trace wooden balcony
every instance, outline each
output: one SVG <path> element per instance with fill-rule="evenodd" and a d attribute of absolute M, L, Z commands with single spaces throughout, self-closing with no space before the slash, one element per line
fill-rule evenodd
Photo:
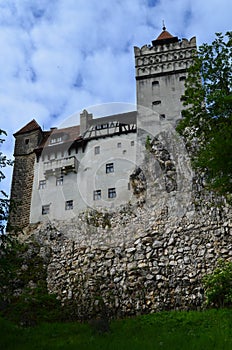
<path fill-rule="evenodd" d="M 45 177 L 61 174 L 66 174 L 70 172 L 72 172 L 77 173 L 78 169 L 78 162 L 76 158 L 77 157 L 72 156 L 70 157 L 68 157 L 60 159 L 54 159 L 44 162 L 43 167 L 43 169 Z"/>

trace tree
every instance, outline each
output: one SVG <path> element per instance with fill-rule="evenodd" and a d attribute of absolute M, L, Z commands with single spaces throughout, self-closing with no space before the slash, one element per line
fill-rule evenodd
<path fill-rule="evenodd" d="M 232 109 L 232 74 L 231 70 L 232 54 L 232 32 L 227 32 L 226 34 L 216 33 L 216 37 L 212 44 L 202 44 L 193 59 L 193 63 L 189 70 L 185 85 L 186 89 L 183 98 L 183 103 L 187 108 L 182 112 L 183 118 L 177 127 L 177 131 L 191 141 L 198 139 L 197 146 L 193 154 L 193 163 L 195 167 L 203 170 L 210 189 L 214 189 L 221 194 L 226 195 L 232 193 Z"/>
<path fill-rule="evenodd" d="M 228 261 L 220 260 L 218 262 L 218 266 L 214 269 L 212 273 L 206 275 L 203 279 L 203 283 L 205 291 L 206 303 L 207 306 L 220 307 L 228 307 L 232 305 L 232 262 Z"/>
<path fill-rule="evenodd" d="M 0 190 L 0 233 L 3 233 L 5 226 L 5 224 L 8 218 L 9 210 L 9 200 L 7 195 L 4 190 Z M 6 167 L 7 166 L 12 165 L 12 161 L 8 159 L 7 158 L 0 150 L 0 182 L 6 178 L 2 169 Z M 0 143 L 1 145 L 5 140 L 1 135 L 7 135 L 6 132 L 0 129 Z"/>

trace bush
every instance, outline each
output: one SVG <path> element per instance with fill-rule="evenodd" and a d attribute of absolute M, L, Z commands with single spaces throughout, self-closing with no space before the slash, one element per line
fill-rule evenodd
<path fill-rule="evenodd" d="M 206 302 L 206 306 L 221 307 L 225 307 L 232 306 L 232 262 L 229 261 L 219 260 L 218 265 L 212 273 L 207 275 L 203 278 L 203 282 L 205 290 Z"/>

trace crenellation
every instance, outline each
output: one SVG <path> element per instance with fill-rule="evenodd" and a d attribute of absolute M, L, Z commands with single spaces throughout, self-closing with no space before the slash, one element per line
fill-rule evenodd
<path fill-rule="evenodd" d="M 174 52 L 178 50 L 185 49 L 189 50 L 191 52 L 192 50 L 196 51 L 196 38 L 195 36 L 188 40 L 184 38 L 183 39 L 178 41 L 178 42 L 167 44 L 163 44 L 154 46 L 150 45 L 145 45 L 140 48 L 135 46 L 134 49 L 135 56 L 136 58 L 140 56 L 150 55 L 155 53 L 156 54 L 161 54 L 167 52 Z"/>

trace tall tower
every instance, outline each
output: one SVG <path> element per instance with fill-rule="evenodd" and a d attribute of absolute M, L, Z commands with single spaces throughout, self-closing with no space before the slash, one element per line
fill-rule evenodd
<path fill-rule="evenodd" d="M 34 149 L 38 146 L 42 139 L 43 133 L 40 127 L 34 119 L 26 125 L 24 127 L 14 134 L 15 139 L 15 143 L 14 156 L 15 157 L 13 174 L 12 181 L 11 194 L 12 208 L 10 213 L 9 222 L 9 228 L 14 227 L 26 227 L 29 223 L 31 202 L 32 188 L 33 184 L 34 170 L 35 156 Z"/>
<path fill-rule="evenodd" d="M 169 33 L 164 26 L 163 30 L 156 40 L 152 40 L 152 45 L 145 45 L 141 48 L 135 47 L 134 50 L 135 56 L 136 78 L 137 106 L 143 106 L 157 112 L 161 120 L 165 120 L 174 124 L 181 116 L 181 111 L 183 108 L 181 97 L 184 92 L 184 82 L 186 78 L 187 70 L 191 63 L 193 52 L 196 52 L 196 38 L 194 37 L 189 41 L 185 39 L 180 40 Z"/>

